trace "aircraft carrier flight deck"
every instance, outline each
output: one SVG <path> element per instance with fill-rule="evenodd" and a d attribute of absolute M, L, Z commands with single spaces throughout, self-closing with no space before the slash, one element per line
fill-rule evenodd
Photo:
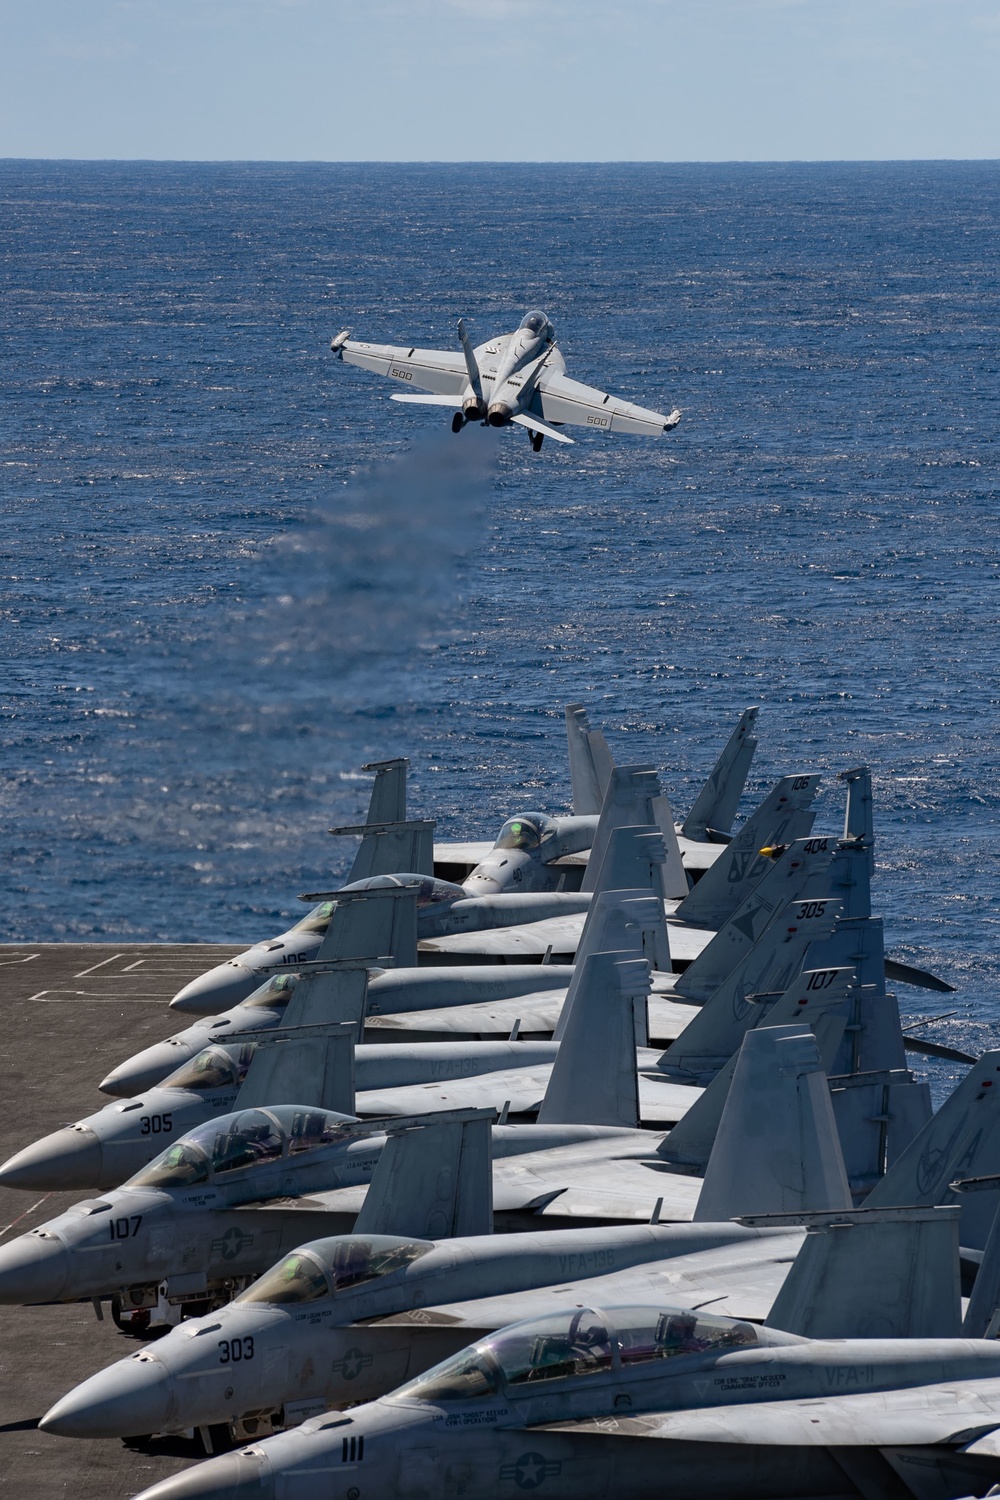
<path fill-rule="evenodd" d="M 170 1034 L 180 1022 L 166 1010 L 168 1001 L 188 980 L 241 951 L 245 945 L 189 944 L 66 944 L 0 945 L 0 979 L 4 1024 L 0 1038 L 0 1071 L 3 1077 L 4 1157 L 108 1102 L 97 1090 L 98 1081 L 125 1055 Z M 95 1371 L 143 1345 L 118 1331 L 105 1307 L 105 1321 L 98 1323 L 90 1303 L 0 1309 L 0 1493 L 23 1500 L 72 1494 L 75 1500 L 122 1500 L 202 1456 L 201 1447 L 180 1439 L 124 1444 L 120 1440 L 72 1442 L 37 1431 L 36 1422 L 56 1398 Z M 0 1245 L 92 1193 L 35 1194 L 0 1188 Z"/>

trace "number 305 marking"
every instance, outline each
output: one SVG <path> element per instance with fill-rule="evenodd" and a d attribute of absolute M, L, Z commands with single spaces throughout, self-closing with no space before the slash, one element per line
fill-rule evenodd
<path fill-rule="evenodd" d="M 172 1132 L 172 1113 L 165 1113 L 140 1117 L 140 1134 L 144 1136 L 151 1134 L 168 1133 Z"/>
<path fill-rule="evenodd" d="M 223 1340 L 218 1341 L 218 1346 L 220 1350 L 220 1364 L 234 1363 L 252 1359 L 254 1355 L 254 1340 L 252 1336 L 247 1336 L 241 1339 Z"/>

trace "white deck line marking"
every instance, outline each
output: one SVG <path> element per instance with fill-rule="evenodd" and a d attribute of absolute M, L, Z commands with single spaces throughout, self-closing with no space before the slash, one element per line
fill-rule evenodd
<path fill-rule="evenodd" d="M 0 1231 L 0 1238 L 19 1223 L 43 1203 L 52 1195 L 49 1191 Z"/>
<path fill-rule="evenodd" d="M 162 1003 L 169 998 L 167 992 L 147 992 L 119 994 L 113 995 L 71 990 L 43 990 L 29 997 L 29 1002 L 52 1003 L 70 998 L 82 998 L 92 1001 L 108 1002 L 116 1004 L 133 1001 L 146 1003 L 155 1002 Z"/>
<path fill-rule="evenodd" d="M 88 968 L 73 975 L 76 978 L 85 977 L 117 959 L 124 956 L 120 953 L 116 953 L 111 956 Z"/>
<path fill-rule="evenodd" d="M 39 953 L 32 953 L 22 957 L 0 960 L 0 966 L 10 966 L 27 963 L 41 956 Z"/>

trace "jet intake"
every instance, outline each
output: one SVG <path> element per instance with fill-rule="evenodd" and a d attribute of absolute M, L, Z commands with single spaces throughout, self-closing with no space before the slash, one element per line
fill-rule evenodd
<path fill-rule="evenodd" d="M 511 407 L 503 402 L 495 402 L 488 408 L 487 419 L 490 426 L 499 427 L 510 424 L 513 414 Z"/>

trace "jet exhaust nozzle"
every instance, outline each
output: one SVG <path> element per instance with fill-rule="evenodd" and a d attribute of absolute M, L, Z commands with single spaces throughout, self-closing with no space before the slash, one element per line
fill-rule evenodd
<path fill-rule="evenodd" d="M 488 407 L 487 420 L 491 426 L 500 427 L 510 423 L 513 415 L 512 410 L 506 403 L 498 402 Z"/>

